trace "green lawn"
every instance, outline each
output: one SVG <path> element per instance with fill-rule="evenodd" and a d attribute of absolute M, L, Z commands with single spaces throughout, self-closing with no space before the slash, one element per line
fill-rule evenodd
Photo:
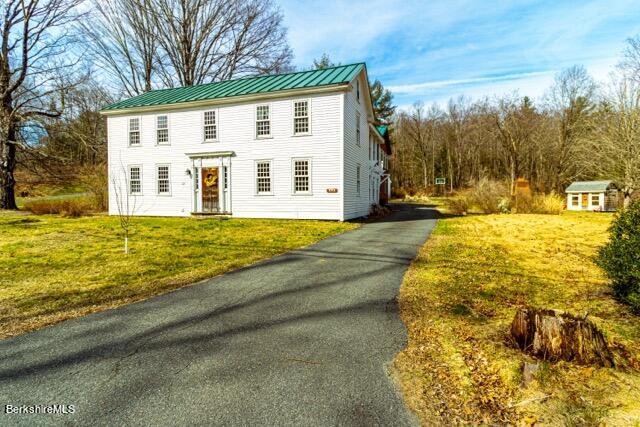
<path fill-rule="evenodd" d="M 456 424 L 579 425 L 640 425 L 640 319 L 612 298 L 609 286 L 600 270 L 593 262 L 595 251 L 607 240 L 607 229 L 612 218 L 610 214 L 565 212 L 561 215 L 472 215 L 442 219 L 405 276 L 400 295 L 401 315 L 408 328 L 409 340 L 407 347 L 395 360 L 409 407 L 416 411 L 425 425 Z M 617 369 L 578 366 L 571 363 L 542 363 L 534 381 L 525 387 L 521 383 L 523 361 L 535 362 L 509 344 L 508 331 L 517 307 L 524 305 L 559 309 L 582 315 L 586 313 L 604 330 L 616 355 Z"/>
<path fill-rule="evenodd" d="M 15 335 L 69 318 L 147 298 L 293 249 L 308 245 L 323 238 L 355 228 L 357 224 L 322 221 L 243 219 L 147 218 L 134 219 L 130 242 L 131 253 L 127 256 L 123 252 L 122 234 L 117 217 L 97 216 L 70 219 L 52 215 L 41 216 L 5 213 L 0 216 L 0 338 Z"/>

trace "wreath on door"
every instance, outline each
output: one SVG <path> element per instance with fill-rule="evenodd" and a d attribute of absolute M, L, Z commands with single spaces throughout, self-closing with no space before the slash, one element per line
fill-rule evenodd
<path fill-rule="evenodd" d="M 207 187 L 211 187 L 216 185 L 217 181 L 217 176 L 212 173 L 209 173 L 205 176 L 204 183 Z"/>

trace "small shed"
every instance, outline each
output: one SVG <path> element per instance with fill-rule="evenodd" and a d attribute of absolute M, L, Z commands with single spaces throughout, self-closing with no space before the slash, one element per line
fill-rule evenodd
<path fill-rule="evenodd" d="M 618 189 L 613 181 L 609 180 L 604 180 L 600 181 L 579 181 L 571 183 L 565 192 L 567 193 L 567 209 L 577 211 L 616 211 L 618 204 Z"/>

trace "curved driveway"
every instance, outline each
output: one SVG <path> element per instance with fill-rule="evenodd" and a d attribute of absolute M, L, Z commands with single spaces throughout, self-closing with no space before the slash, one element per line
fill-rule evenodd
<path fill-rule="evenodd" d="M 435 224 L 435 211 L 420 205 L 395 205 L 396 213 L 384 219 L 302 249 L 149 300 L 79 318 L 15 338 L 0 341 L 0 424 L 119 425 L 404 425 L 414 423 L 387 373 L 387 365 L 406 343 L 406 330 L 398 316 L 396 298 L 403 274 Z M 67 415 L 5 415 L 5 404 L 74 404 L 76 413 Z"/>

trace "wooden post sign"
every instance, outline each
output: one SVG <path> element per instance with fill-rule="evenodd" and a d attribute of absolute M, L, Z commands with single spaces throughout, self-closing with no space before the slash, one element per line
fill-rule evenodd
<path fill-rule="evenodd" d="M 336 188 L 327 188 L 326 191 L 328 193 L 338 193 L 338 189 Z"/>
<path fill-rule="evenodd" d="M 435 184 L 438 185 L 445 185 L 446 183 L 446 178 L 438 177 L 440 178 L 435 178 Z"/>

